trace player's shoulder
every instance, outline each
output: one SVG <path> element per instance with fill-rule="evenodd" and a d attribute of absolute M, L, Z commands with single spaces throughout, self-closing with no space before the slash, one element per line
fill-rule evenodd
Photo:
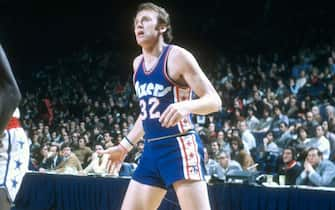
<path fill-rule="evenodd" d="M 186 66 L 192 65 L 197 62 L 196 61 L 192 53 L 188 50 L 182 47 L 175 45 L 173 45 L 169 54 L 169 61 L 168 59 L 169 64 L 168 65 L 173 67 L 174 66 L 179 66 L 179 67 L 183 66 L 187 65 Z"/>
<path fill-rule="evenodd" d="M 138 68 L 143 58 L 143 56 L 141 53 L 140 55 L 136 56 L 133 61 L 133 69 L 135 72 Z"/>
<path fill-rule="evenodd" d="M 190 51 L 180 46 L 176 45 L 171 45 L 171 49 L 169 55 L 169 59 L 174 60 L 189 60 L 194 58 L 194 57 Z"/>
<path fill-rule="evenodd" d="M 188 56 L 192 55 L 191 52 L 184 48 L 180 46 L 176 45 L 171 45 L 171 50 L 170 54 L 176 56 Z"/>

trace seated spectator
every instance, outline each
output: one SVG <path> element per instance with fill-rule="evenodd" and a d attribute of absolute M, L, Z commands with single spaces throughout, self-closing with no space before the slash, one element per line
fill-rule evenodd
<path fill-rule="evenodd" d="M 49 156 L 49 146 L 46 144 L 44 145 L 40 148 L 40 153 L 39 153 L 40 155 L 38 159 L 38 165 L 39 169 L 42 168 L 47 168 L 47 160 Z"/>
<path fill-rule="evenodd" d="M 230 144 L 228 138 L 227 139 L 223 130 L 219 130 L 217 133 L 217 135 L 216 139 L 220 146 L 220 151 L 224 150 L 230 152 Z"/>
<path fill-rule="evenodd" d="M 289 146 L 294 147 L 296 150 L 296 156 L 297 160 L 302 162 L 305 160 L 307 148 L 306 144 L 309 140 L 306 128 L 303 126 L 299 126 L 298 129 L 297 135 L 298 135 L 296 140 L 291 141 L 289 144 Z"/>
<path fill-rule="evenodd" d="M 277 85 L 278 85 L 276 90 L 275 91 L 275 95 L 278 97 L 276 98 L 283 99 L 289 92 L 288 88 L 286 87 L 282 79 L 280 77 L 277 81 Z"/>
<path fill-rule="evenodd" d="M 241 139 L 243 143 L 248 147 L 244 148 L 246 149 L 246 152 L 250 153 L 251 151 L 252 150 L 256 148 L 256 141 L 254 135 L 252 134 L 247 126 L 246 121 L 241 121 L 239 124 L 239 128 L 241 132 Z"/>
<path fill-rule="evenodd" d="M 204 147 L 204 160 L 206 172 L 207 175 L 209 175 L 210 171 L 212 172 L 218 163 L 217 162 L 217 161 L 209 157 L 208 151 L 206 147 Z"/>
<path fill-rule="evenodd" d="M 258 147 L 257 152 L 254 156 L 256 161 L 259 165 L 258 170 L 268 173 L 274 173 L 277 167 L 277 161 L 279 156 L 281 152 L 281 150 L 274 141 L 273 131 L 268 131 L 263 139 L 263 144 L 262 144 Z"/>
<path fill-rule="evenodd" d="M 218 156 L 219 156 L 221 151 L 220 150 L 220 146 L 218 142 L 216 141 L 212 141 L 210 145 L 209 157 L 215 160 L 218 160 Z"/>
<path fill-rule="evenodd" d="M 243 170 L 241 166 L 237 161 L 233 160 L 231 160 L 230 155 L 228 152 L 224 151 L 222 151 L 219 156 L 218 165 L 217 163 L 214 167 L 210 168 L 209 175 L 224 180 L 226 179 L 226 175 L 233 171 L 241 171 Z"/>
<path fill-rule="evenodd" d="M 248 128 L 252 131 L 254 131 L 257 127 L 259 123 L 259 119 L 255 116 L 253 107 L 250 104 L 247 109 L 247 113 L 246 122 Z"/>
<path fill-rule="evenodd" d="M 323 93 L 321 98 L 323 99 L 325 103 L 335 104 L 335 89 L 334 84 L 330 82 L 330 83 L 327 84 L 327 88 L 326 89 Z M 335 66 L 334 63 L 333 65 Z"/>
<path fill-rule="evenodd" d="M 114 146 L 113 142 L 112 141 L 112 137 L 110 132 L 104 132 L 103 141 L 105 149 L 106 148 L 108 148 Z"/>
<path fill-rule="evenodd" d="M 299 90 L 298 86 L 296 84 L 295 78 L 290 78 L 289 81 L 289 85 L 290 93 L 296 96 L 298 94 Z"/>
<path fill-rule="evenodd" d="M 248 168 L 254 165 L 254 161 L 250 154 L 248 153 L 244 150 L 244 146 L 240 138 L 238 137 L 233 137 L 230 143 L 231 145 L 231 159 L 237 161 L 242 166 L 243 170 L 248 170 Z"/>
<path fill-rule="evenodd" d="M 289 119 L 296 118 L 297 118 L 299 108 L 298 105 L 296 96 L 292 95 L 289 98 L 288 111 L 287 109 L 286 113 L 289 118 Z"/>
<path fill-rule="evenodd" d="M 287 125 L 289 125 L 289 120 L 287 116 L 288 115 L 283 114 L 282 111 L 281 107 L 279 105 L 275 105 L 273 109 L 274 113 L 274 118 L 271 125 L 271 130 L 275 132 L 279 132 L 280 131 L 279 124 L 283 122 Z"/>
<path fill-rule="evenodd" d="M 273 119 L 270 114 L 270 108 L 267 107 L 269 106 L 265 106 L 263 110 L 263 114 L 261 118 L 260 117 L 258 125 L 255 129 L 254 132 L 265 132 L 269 130 L 271 126 Z"/>
<path fill-rule="evenodd" d="M 307 154 L 307 156 L 304 163 L 304 169 L 298 177 L 296 181 L 297 186 L 298 185 L 323 186 L 335 186 L 335 166 L 331 161 L 327 160 L 323 160 L 322 157 L 323 155 L 321 151 L 317 148 L 311 147 L 313 148 L 308 149 Z"/>
<path fill-rule="evenodd" d="M 281 150 L 274 141 L 274 136 L 272 131 L 268 131 L 263 139 L 263 144 L 259 146 L 262 149 L 259 151 L 270 154 L 271 155 L 279 156 L 281 152 Z"/>
<path fill-rule="evenodd" d="M 123 162 L 119 172 L 119 176 L 122 176 L 120 177 L 124 176 L 128 177 L 132 176 L 133 173 L 137 165 L 132 163 L 127 162 Z"/>
<path fill-rule="evenodd" d="M 78 148 L 72 152 L 74 152 L 74 153 L 78 158 L 80 162 L 83 167 L 87 166 L 87 164 L 93 152 L 92 152 L 91 148 L 87 147 L 86 144 L 85 139 L 83 137 L 79 137 L 78 144 Z"/>
<path fill-rule="evenodd" d="M 306 142 L 306 147 L 307 149 L 313 147 L 317 148 L 321 151 L 323 155 L 323 159 L 329 159 L 330 153 L 330 145 L 329 140 L 324 137 L 324 131 L 322 126 L 320 125 L 318 125 L 315 129 L 315 137 L 312 138 L 307 141 Z"/>
<path fill-rule="evenodd" d="M 296 179 L 300 174 L 303 169 L 301 165 L 295 158 L 295 149 L 292 147 L 288 147 L 283 150 L 283 154 L 282 154 L 278 170 L 277 171 L 278 175 L 285 175 L 285 184 L 288 185 L 295 185 L 296 181 Z"/>
<path fill-rule="evenodd" d="M 277 145 L 281 148 L 283 148 L 287 147 L 294 138 L 293 132 L 295 128 L 296 127 L 292 126 L 288 127 L 288 126 L 289 125 L 284 122 L 280 122 L 279 127 L 280 131 L 279 132 L 279 136 L 275 141 Z"/>
<path fill-rule="evenodd" d="M 108 158 L 109 158 L 107 154 L 99 154 L 96 152 L 94 152 L 92 155 L 92 159 L 88 166 L 82 171 L 85 174 L 92 173 L 101 175 L 102 174 L 106 174 L 107 172 L 107 168 Z M 102 145 L 102 144 L 97 143 L 95 146 L 95 151 L 101 150 L 103 150 L 104 149 Z"/>
<path fill-rule="evenodd" d="M 133 151 L 135 151 L 133 161 L 134 163 L 139 164 L 142 154 L 144 150 L 144 141 L 140 141 L 138 142 L 137 143 L 136 150 Z"/>
<path fill-rule="evenodd" d="M 308 136 L 312 136 L 314 135 L 315 127 L 319 125 L 319 124 L 314 118 L 314 116 L 312 112 L 310 111 L 309 110 L 306 114 L 306 121 L 302 124 L 307 128 L 306 132 L 307 131 Z"/>
<path fill-rule="evenodd" d="M 308 78 L 308 76 L 306 74 L 305 70 L 301 70 L 299 76 L 296 81 L 296 88 L 298 89 L 298 93 L 300 89 L 304 87 L 307 82 Z"/>
<path fill-rule="evenodd" d="M 322 118 L 321 113 L 320 115 L 320 110 L 319 106 L 313 106 L 311 110 L 311 111 L 313 115 L 313 119 L 319 124 L 321 124 L 323 119 Z"/>
<path fill-rule="evenodd" d="M 55 145 L 50 145 L 49 150 L 48 158 L 46 160 L 44 165 L 38 170 L 42 172 L 46 170 L 52 170 L 56 168 L 62 160 L 62 158 L 59 153 L 59 146 L 54 144 Z"/>
<path fill-rule="evenodd" d="M 335 159 L 335 133 L 330 131 L 329 130 L 328 122 L 327 121 L 323 121 L 322 124 L 322 126 L 324 130 L 324 134 L 325 138 L 327 138 L 329 140 L 330 146 L 330 155 L 329 160 L 333 161 L 334 163 Z"/>
<path fill-rule="evenodd" d="M 63 155 L 63 159 L 55 169 L 56 172 L 61 173 L 74 173 L 74 174 L 80 171 L 82 171 L 82 167 L 80 162 L 79 160 L 74 153 L 72 153 L 71 149 L 70 144 L 66 143 L 63 143 L 61 147 L 62 155 Z"/>

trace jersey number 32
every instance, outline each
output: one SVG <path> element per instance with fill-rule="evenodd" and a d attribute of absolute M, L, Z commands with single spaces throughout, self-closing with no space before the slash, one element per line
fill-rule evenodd
<path fill-rule="evenodd" d="M 155 119 L 160 117 L 160 112 L 156 110 L 160 103 L 159 99 L 155 97 L 151 97 L 146 104 L 146 101 L 142 99 L 139 102 L 141 108 L 141 112 L 140 116 L 143 121 L 149 117 L 149 119 Z M 148 112 L 147 110 L 148 107 Z"/>

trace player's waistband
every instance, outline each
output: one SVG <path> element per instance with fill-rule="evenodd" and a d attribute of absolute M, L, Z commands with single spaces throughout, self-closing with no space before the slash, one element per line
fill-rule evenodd
<path fill-rule="evenodd" d="M 21 127 L 21 123 L 20 123 L 19 119 L 18 119 L 14 117 L 12 117 L 9 121 L 9 123 L 7 125 L 6 130 L 15 128 L 19 128 Z"/>
<path fill-rule="evenodd" d="M 150 142 L 162 140 L 170 138 L 172 138 L 186 136 L 191 134 L 195 134 L 196 132 L 196 131 L 192 129 L 193 130 L 189 130 L 183 133 L 181 133 L 170 135 L 164 136 L 153 138 L 145 139 L 145 141 L 150 143 Z"/>

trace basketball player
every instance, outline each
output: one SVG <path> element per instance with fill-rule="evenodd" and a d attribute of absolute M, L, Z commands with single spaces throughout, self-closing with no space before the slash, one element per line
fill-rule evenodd
<path fill-rule="evenodd" d="M 21 95 L 7 58 L 1 46 L 0 47 L 0 210 L 9 210 L 12 202 L 13 202 L 18 191 L 23 177 L 28 168 L 29 154 L 29 145 L 24 131 L 21 127 L 18 119 L 19 117 L 19 113 L 18 109 L 15 110 L 21 99 Z"/>
<path fill-rule="evenodd" d="M 150 210 L 158 208 L 169 187 L 173 187 L 177 195 L 180 206 L 184 210 L 206 210 L 210 208 L 205 177 L 203 146 L 198 135 L 194 131 L 194 127 L 191 121 L 191 114 L 205 115 L 220 110 L 221 106 L 221 99 L 191 53 L 181 47 L 167 44 L 172 39 L 169 15 L 164 9 L 151 3 L 144 3 L 139 6 L 134 22 L 134 30 L 137 43 L 142 47 L 142 54 L 135 58 L 133 63 L 134 73 L 133 79 L 141 110 L 133 129 L 122 140 L 119 145 L 103 151 L 110 154 L 116 165 L 120 163 L 131 149 L 143 137 L 145 141 L 145 147 L 139 164 L 131 180 L 122 205 L 122 210 Z M 192 90 L 197 95 L 198 99 L 192 99 Z"/>

